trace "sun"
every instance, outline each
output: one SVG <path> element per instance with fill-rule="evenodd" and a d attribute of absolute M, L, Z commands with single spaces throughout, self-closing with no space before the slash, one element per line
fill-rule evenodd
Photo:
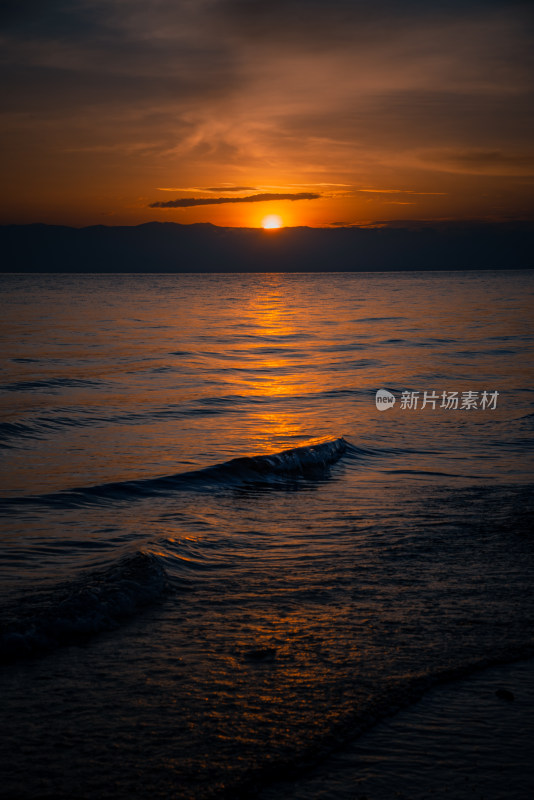
<path fill-rule="evenodd" d="M 278 215 L 272 214 L 263 218 L 262 223 L 262 229 L 277 229 L 282 227 L 283 223 L 282 218 Z"/>

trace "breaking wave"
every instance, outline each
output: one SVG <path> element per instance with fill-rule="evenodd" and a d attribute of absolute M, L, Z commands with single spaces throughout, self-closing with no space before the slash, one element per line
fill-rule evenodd
<path fill-rule="evenodd" d="M 329 467 L 347 453 L 357 454 L 358 450 L 343 438 L 339 438 L 317 444 L 286 450 L 275 454 L 250 457 L 241 457 L 202 469 L 166 476 L 130 481 L 114 482 L 39 495 L 33 495 L 0 500 L 0 509 L 29 504 L 50 505 L 66 508 L 102 502 L 125 501 L 169 493 L 177 490 L 218 486 L 274 486 L 286 483 L 290 480 L 317 480 L 327 478 Z"/>

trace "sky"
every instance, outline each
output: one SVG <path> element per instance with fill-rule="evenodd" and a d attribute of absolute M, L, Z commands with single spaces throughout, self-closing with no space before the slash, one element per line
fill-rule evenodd
<path fill-rule="evenodd" d="M 394 220 L 532 220 L 534 216 L 533 14 L 531 3 L 464 0 L 419 1 L 282 0 L 3 0 L 0 13 L 2 194 L 0 204 L 0 223 L 49 223 L 69 225 L 133 225 L 149 221 L 204 222 L 233 227 L 260 227 L 265 216 L 278 215 L 286 226 L 382 225 Z"/>

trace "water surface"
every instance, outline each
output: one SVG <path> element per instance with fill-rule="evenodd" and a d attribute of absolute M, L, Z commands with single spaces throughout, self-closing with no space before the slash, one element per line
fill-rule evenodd
<path fill-rule="evenodd" d="M 527 271 L 446 273 L 3 276 L 2 281 L 3 360 L 0 376 L 2 602 L 6 739 L 3 744 L 8 790 L 32 797 L 44 792 L 92 797 L 204 797 L 246 794 L 329 753 L 406 698 L 418 696 L 432 680 L 531 652 L 532 642 L 532 444 L 534 417 L 532 382 L 534 275 Z M 477 408 L 421 408 L 424 392 L 477 392 Z M 377 411 L 374 393 L 383 387 L 396 396 L 394 408 Z M 418 408 L 402 409 L 402 392 L 419 392 Z M 498 392 L 496 407 L 480 408 L 482 392 Z"/>

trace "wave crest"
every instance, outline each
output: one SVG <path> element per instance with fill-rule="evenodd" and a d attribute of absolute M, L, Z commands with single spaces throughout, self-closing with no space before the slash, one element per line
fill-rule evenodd
<path fill-rule="evenodd" d="M 53 493 L 0 500 L 0 509 L 8 509 L 14 506 L 30 504 L 50 505 L 62 507 L 76 507 L 103 502 L 126 501 L 165 494 L 181 489 L 191 489 L 218 486 L 252 486 L 265 485 L 272 486 L 295 479 L 321 479 L 327 477 L 329 467 L 347 453 L 353 454 L 358 451 L 343 438 L 339 438 L 317 444 L 295 448 L 268 455 L 235 458 L 227 462 L 197 470 L 166 476 L 130 481 L 116 482 L 84 487 Z"/>

